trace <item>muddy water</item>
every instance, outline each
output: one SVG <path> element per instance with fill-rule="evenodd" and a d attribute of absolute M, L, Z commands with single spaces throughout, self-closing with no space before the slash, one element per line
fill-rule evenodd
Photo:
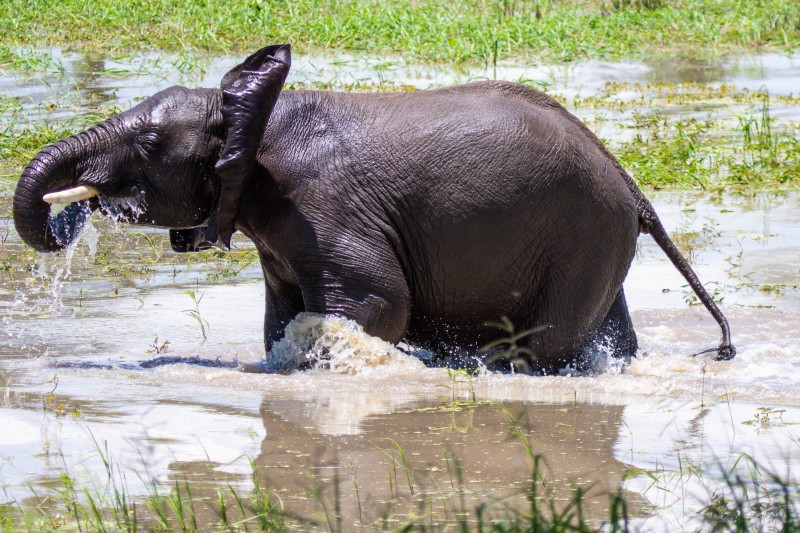
<path fill-rule="evenodd" d="M 625 366 L 598 353 L 592 374 L 577 376 L 566 367 L 558 376 L 537 377 L 480 372 L 473 377 L 432 368 L 361 333 L 350 323 L 301 321 L 291 340 L 306 354 L 328 352 L 335 360 L 310 371 L 287 374 L 254 374 L 235 369 L 261 363 L 264 290 L 258 264 L 233 264 L 234 277 L 215 259 L 171 255 L 164 231 L 119 227 L 97 218 L 72 252 L 44 258 L 25 250 L 12 229 L 9 197 L 0 200 L 0 475 L 4 500 L 28 501 L 66 470 L 83 484 L 102 491 L 109 481 L 104 459 L 110 459 L 131 492 L 143 496 L 150 482 L 164 483 L 190 475 L 200 494 L 210 494 L 208 485 L 228 481 L 246 488 L 250 457 L 270 487 L 283 499 L 286 510 L 309 520 L 308 529 L 321 529 L 328 520 L 386 529 L 415 516 L 427 524 L 455 520 L 481 502 L 494 502 L 489 512 L 501 515 L 505 506 L 524 506 L 532 463 L 524 445 L 543 457 L 551 497 L 565 503 L 577 486 L 588 490 L 586 509 L 590 516 L 607 517 L 608 495 L 621 487 L 644 528 L 691 528 L 697 511 L 721 482 L 721 472 L 734 468 L 747 473 L 746 453 L 766 469 L 794 482 L 800 459 L 800 196 L 762 194 L 751 197 L 653 193 L 657 211 L 729 318 L 739 355 L 728 363 L 690 355 L 718 344 L 719 330 L 650 238 L 643 236 L 625 287 L 641 347 L 641 355 Z M 787 80 L 798 74 L 800 59 L 766 56 L 727 61 L 719 65 L 589 63 L 570 67 L 500 68 L 496 77 L 541 79 L 563 94 L 594 91 L 608 80 L 640 81 L 689 79 L 747 87 L 767 85 L 774 94 L 792 92 Z M 181 80 L 148 71 L 152 65 L 132 73 L 131 60 L 91 59 L 62 55 L 67 74 L 54 80 L 76 78 L 81 100 L 126 106 L 135 98 Z M 491 70 L 444 74 L 421 67 L 373 64 L 356 58 L 326 60 L 299 58 L 294 75 L 341 84 L 375 79 L 423 87 L 494 74 Z M 22 98 L 32 113 L 55 93 L 15 75 L 0 79 L 3 90 Z M 210 63 L 208 74 L 185 82 L 212 86 L 233 60 Z M 223 367 L 181 363 L 141 365 L 161 357 L 221 361 Z M 85 107 L 59 109 L 65 118 Z M 237 242 L 240 252 L 250 249 L 246 241 Z"/>

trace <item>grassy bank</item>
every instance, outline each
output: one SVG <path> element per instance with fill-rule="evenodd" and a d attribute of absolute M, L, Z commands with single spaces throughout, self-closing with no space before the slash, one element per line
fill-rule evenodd
<path fill-rule="evenodd" d="M 14 47 L 52 45 L 115 51 L 149 49 L 169 51 L 206 50 L 214 54 L 242 52 L 270 43 L 290 42 L 305 52 L 318 48 L 393 53 L 426 61 L 453 62 L 524 58 L 562 62 L 587 57 L 629 57 L 660 53 L 717 54 L 745 51 L 777 50 L 794 51 L 800 49 L 800 12 L 794 0 L 481 0 L 455 3 L 445 0 L 393 0 L 385 3 L 372 0 L 246 0 L 239 2 L 213 2 L 205 0 L 145 0 L 133 3 L 122 0 L 6 0 L 0 4 L 0 31 L 5 37 L 0 49 L 0 63 L 14 62 Z"/>

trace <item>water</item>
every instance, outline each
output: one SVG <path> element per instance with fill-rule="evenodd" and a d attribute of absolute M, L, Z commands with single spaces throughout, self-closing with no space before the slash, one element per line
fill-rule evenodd
<path fill-rule="evenodd" d="M 427 89 L 485 79 L 499 79 L 532 83 L 561 98 L 587 97 L 603 92 L 607 82 L 648 84 L 697 82 L 713 87 L 728 86 L 736 90 L 765 91 L 774 96 L 798 95 L 796 76 L 800 66 L 800 55 L 767 54 L 730 57 L 713 61 L 655 58 L 649 61 L 635 62 L 590 61 L 557 65 L 499 63 L 496 69 L 492 66 L 455 68 L 418 64 L 396 57 L 345 54 L 329 55 L 303 55 L 295 52 L 287 88 L 324 85 L 333 90 L 368 90 L 372 87 Z M 86 113 L 88 106 L 114 105 L 126 110 L 144 97 L 176 84 L 192 87 L 217 87 L 223 75 L 241 61 L 242 57 L 211 58 L 152 54 L 103 58 L 95 53 L 78 54 L 54 48 L 46 51 L 56 69 L 52 67 L 44 72 L 19 73 L 11 71 L 0 74 L 0 93 L 17 99 L 27 116 L 36 119 L 62 120 Z M 777 106 L 773 111 L 787 119 L 798 119 L 800 114 L 794 106 Z M 639 97 L 637 92 L 614 95 L 619 98 Z"/>
<path fill-rule="evenodd" d="M 12 229 L 8 195 L 0 202 L 0 294 L 0 499 L 24 501 L 67 470 L 87 486 L 102 487 L 107 479 L 104 457 L 127 473 L 126 483 L 133 494 L 144 495 L 151 480 L 167 484 L 190 472 L 198 494 L 213 496 L 210 486 L 226 481 L 246 487 L 251 457 L 292 512 L 311 518 L 338 502 L 344 522 L 370 524 L 386 512 L 403 517 L 434 501 L 437 521 L 490 500 L 522 505 L 531 470 L 522 441 L 544 456 L 556 500 L 565 501 L 574 487 L 586 487 L 588 515 L 602 517 L 607 511 L 607 496 L 621 485 L 630 501 L 659 510 L 640 525 L 663 530 L 692 527 L 693 512 L 706 503 L 728 469 L 748 469 L 743 453 L 785 479 L 796 480 L 800 425 L 800 196 L 760 194 L 752 197 L 662 193 L 650 195 L 667 229 L 674 234 L 730 321 L 738 357 L 724 363 L 690 355 L 719 344 L 719 329 L 703 307 L 694 305 L 685 283 L 652 240 L 643 235 L 625 287 L 642 352 L 623 371 L 611 361 L 596 360 L 597 374 L 536 377 L 478 372 L 473 376 L 424 367 L 417 359 L 362 332 L 348 321 L 300 317 L 281 346 L 278 370 L 311 365 L 311 371 L 264 375 L 262 328 L 264 293 L 258 262 L 229 264 L 209 256 L 174 256 L 164 231 L 121 225 L 93 216 L 79 243 L 60 256 L 39 257 L 25 249 Z M 497 77 L 538 79 L 561 95 L 592 95 L 608 81 L 697 81 L 789 94 L 800 68 L 798 57 L 767 56 L 729 59 L 714 65 L 657 62 L 624 64 L 590 62 L 566 67 L 499 67 Z M 134 73 L 135 61 L 59 54 L 66 73 L 52 79 L 77 86 L 81 99 L 126 107 L 136 99 L 180 80 L 166 69 L 155 76 L 147 62 Z M 425 87 L 493 75 L 489 68 L 460 72 L 403 64 L 379 65 L 361 58 L 299 58 L 293 68 L 294 83 L 324 79 L 341 84 L 379 80 Z M 0 78 L 0 90 L 23 99 L 33 121 L 39 103 L 55 96 L 51 89 L 13 74 Z M 138 363 L 162 356 L 216 360 L 239 369 L 177 364 L 142 368 Z M 183 82 L 212 86 L 236 60 L 209 61 L 207 74 Z M 54 120 L 86 111 L 81 106 L 47 115 Z M 412 481 L 398 467 L 400 448 L 405 455 Z M 794 120 L 799 110 L 786 105 L 781 119 Z M 238 253 L 246 258 L 250 244 L 237 240 Z M 644 475 L 624 476 L 634 469 L 646 470 L 658 479 Z M 194 309 L 208 328 L 204 341 Z"/>

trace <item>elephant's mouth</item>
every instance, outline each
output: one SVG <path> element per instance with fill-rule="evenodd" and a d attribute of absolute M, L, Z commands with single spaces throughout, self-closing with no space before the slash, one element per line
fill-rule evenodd
<path fill-rule="evenodd" d="M 208 226 L 213 216 L 206 217 L 201 221 L 194 221 L 187 223 L 178 219 L 165 224 L 165 220 L 155 220 L 152 210 L 145 200 L 145 187 L 139 182 L 120 189 L 109 191 L 86 184 L 51 192 L 38 197 L 48 206 L 45 221 L 46 231 L 54 240 L 59 249 L 67 246 L 76 239 L 93 211 L 99 209 L 102 214 L 117 223 L 143 224 L 169 229 L 172 248 L 177 252 L 194 252 L 213 247 L 216 242 L 216 231 Z M 212 198 L 212 203 L 216 203 L 216 193 Z"/>
<path fill-rule="evenodd" d="M 144 193 L 140 191 L 130 196 L 107 196 L 88 184 L 74 187 L 49 193 L 42 196 L 42 200 L 55 208 L 46 221 L 47 231 L 52 235 L 59 247 L 65 247 L 75 241 L 93 212 L 99 208 L 102 214 L 119 223 L 137 223 L 144 210 Z"/>
<path fill-rule="evenodd" d="M 118 197 L 106 196 L 102 195 L 98 197 L 101 211 L 103 214 L 118 223 L 120 222 L 134 224 L 144 223 L 151 224 L 154 222 L 147 220 L 141 220 L 142 215 L 145 211 L 144 193 L 140 192 L 131 196 Z"/>
<path fill-rule="evenodd" d="M 71 188 L 46 194 L 41 199 L 50 204 L 69 204 L 63 210 L 78 210 L 77 206 L 82 206 L 83 211 L 89 210 L 89 212 L 99 207 L 102 213 L 116 222 L 133 223 L 138 223 L 140 216 L 145 212 L 144 192 L 140 190 L 132 190 L 127 194 L 123 196 L 114 195 L 114 196 L 104 194 L 93 186 L 87 185 L 81 185 Z"/>

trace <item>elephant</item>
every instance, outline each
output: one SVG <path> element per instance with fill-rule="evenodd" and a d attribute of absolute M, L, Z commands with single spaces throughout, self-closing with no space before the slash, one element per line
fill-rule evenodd
<path fill-rule="evenodd" d="M 650 233 L 723 329 L 717 359 L 735 357 L 728 323 L 660 222 L 654 208 L 621 165 L 588 128 L 551 97 L 528 86 L 504 81 L 481 81 L 453 87 L 402 93 L 359 94 L 282 89 L 291 65 L 290 45 L 272 45 L 255 52 L 224 76 L 219 89 L 171 87 L 86 130 L 44 148 L 23 170 L 13 200 L 14 223 L 21 238 L 37 251 L 59 251 L 75 239 L 86 216 L 109 201 L 137 198 L 140 212 L 128 213 L 135 223 L 168 228 L 174 250 L 186 253 L 214 246 L 228 249 L 232 233 L 238 230 L 255 243 L 266 284 L 264 335 L 266 350 L 283 337 L 286 324 L 302 311 L 342 316 L 356 321 L 368 333 L 394 343 L 403 341 L 438 352 L 452 348 L 477 351 L 503 334 L 490 324 L 502 319 L 528 334 L 519 339 L 523 361 L 546 373 L 581 359 L 597 342 L 605 342 L 616 356 L 633 356 L 639 348 L 622 288 L 641 233 Z M 57 216 L 50 216 L 51 203 L 69 204 Z"/>

